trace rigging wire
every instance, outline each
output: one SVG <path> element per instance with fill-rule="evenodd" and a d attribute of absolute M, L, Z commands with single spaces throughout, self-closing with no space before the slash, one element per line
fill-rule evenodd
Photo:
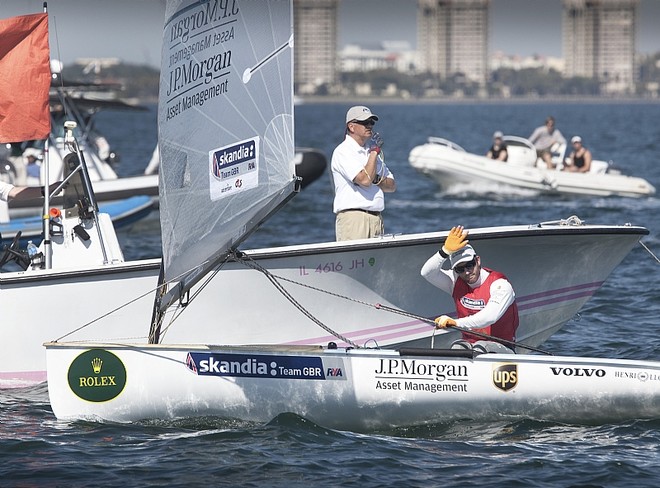
<path fill-rule="evenodd" d="M 640 240 L 639 243 L 655 260 L 659 265 L 660 263 L 660 259 L 652 252 L 648 246 Z"/>
<path fill-rule="evenodd" d="M 327 332 L 355 348 L 361 347 L 346 337 L 333 330 L 318 319 L 299 303 L 282 285 L 278 280 L 282 278 L 275 275 L 257 263 L 254 259 L 239 251 L 235 251 L 233 256 L 236 261 L 246 266 L 261 272 L 276 288 L 283 295 L 303 314 Z"/>

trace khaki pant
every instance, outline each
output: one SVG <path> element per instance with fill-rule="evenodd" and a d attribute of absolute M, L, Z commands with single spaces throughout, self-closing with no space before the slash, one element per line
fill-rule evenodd
<path fill-rule="evenodd" d="M 363 211 L 355 210 L 347 210 L 338 213 L 336 217 L 336 240 L 340 241 L 369 238 L 379 236 L 384 234 L 384 224 L 382 214 L 374 215 Z"/>

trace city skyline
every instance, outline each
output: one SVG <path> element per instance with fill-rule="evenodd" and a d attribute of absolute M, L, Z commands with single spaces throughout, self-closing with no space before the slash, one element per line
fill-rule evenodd
<path fill-rule="evenodd" d="M 102 0 L 52 0 L 49 4 L 51 43 L 51 56 L 69 63 L 79 58 L 94 58 L 117 57 L 126 62 L 156 66 L 160 65 L 160 51 L 164 4 L 163 0 L 114 0 L 111 4 Z M 490 13 L 490 53 L 501 51 L 509 55 L 529 56 L 536 55 L 560 57 L 562 53 L 561 28 L 561 0 L 491 0 Z M 410 42 L 412 48 L 416 48 L 416 0 L 341 0 L 338 13 L 339 50 L 347 44 L 373 45 L 385 40 Z M 660 2 L 656 0 L 641 0 L 639 8 L 639 22 L 637 52 L 652 53 L 660 51 L 660 31 L 657 27 L 660 20 Z M 0 19 L 42 11 L 43 0 L 0 0 Z M 104 19 L 102 24 L 95 20 L 100 18 Z"/>

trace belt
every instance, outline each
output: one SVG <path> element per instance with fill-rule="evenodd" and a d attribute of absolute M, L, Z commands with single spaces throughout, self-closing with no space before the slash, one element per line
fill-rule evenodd
<path fill-rule="evenodd" d="M 341 211 L 338 213 L 349 212 L 354 212 L 352 211 L 362 212 L 375 216 L 380 216 L 381 214 L 382 213 L 377 211 L 373 211 L 362 209 L 346 209 Z"/>

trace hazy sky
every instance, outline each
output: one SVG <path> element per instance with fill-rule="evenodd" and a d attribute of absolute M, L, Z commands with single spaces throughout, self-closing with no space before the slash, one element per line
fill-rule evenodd
<path fill-rule="evenodd" d="M 129 62 L 159 65 L 164 6 L 164 0 L 49 0 L 48 5 L 50 24 L 52 57 L 69 62 L 81 57 L 117 57 Z M 500 50 L 508 54 L 561 56 L 561 0 L 491 0 L 491 51 Z M 339 14 L 339 36 L 341 45 L 348 43 L 369 44 L 382 40 L 406 40 L 416 45 L 416 0 L 341 0 Z M 639 10 L 638 51 L 646 53 L 660 51 L 660 0 L 641 0 Z M 0 19 L 42 11 L 43 0 L 0 0 Z"/>

